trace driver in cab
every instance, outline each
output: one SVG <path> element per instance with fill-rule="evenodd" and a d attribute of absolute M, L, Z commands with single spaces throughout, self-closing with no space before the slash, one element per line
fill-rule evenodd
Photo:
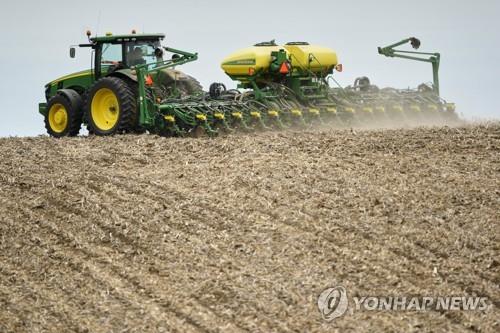
<path fill-rule="evenodd" d="M 135 47 L 132 51 L 131 50 L 127 56 L 127 61 L 129 66 L 135 66 L 139 65 L 147 63 L 146 62 L 146 61 L 143 57 L 143 52 L 141 48 L 139 47 Z"/>

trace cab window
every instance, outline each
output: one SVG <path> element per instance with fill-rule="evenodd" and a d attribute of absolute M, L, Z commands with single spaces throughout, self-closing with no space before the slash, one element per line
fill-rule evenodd
<path fill-rule="evenodd" d="M 122 45 L 118 44 L 104 43 L 102 46 L 101 64 L 108 65 L 115 65 L 123 61 L 122 56 L 123 58 L 122 49 Z"/>
<path fill-rule="evenodd" d="M 144 64 L 149 64 L 158 62 L 162 60 L 155 52 L 156 49 L 161 47 L 160 42 L 158 41 L 134 41 L 126 44 L 125 49 L 127 60 L 127 64 L 129 67 L 136 66 Z"/>

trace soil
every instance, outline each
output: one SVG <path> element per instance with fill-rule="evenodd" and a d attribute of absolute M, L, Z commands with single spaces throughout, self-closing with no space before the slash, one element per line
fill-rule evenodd
<path fill-rule="evenodd" d="M 395 332 L 496 332 L 500 331 L 500 123 L 409 129 L 325 129 L 253 133 L 214 138 L 163 138 L 151 135 L 133 135 L 55 139 L 45 137 L 0 139 L 0 332 L 290 332 Z M 487 311 L 351 311 L 331 322 L 323 321 L 316 302 L 322 290 L 338 285 L 346 287 L 348 295 L 487 296 L 490 305 Z"/>

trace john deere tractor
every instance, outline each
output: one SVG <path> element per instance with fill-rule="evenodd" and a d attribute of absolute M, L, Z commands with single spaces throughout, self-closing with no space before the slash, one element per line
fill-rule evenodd
<path fill-rule="evenodd" d="M 174 67 L 197 60 L 197 54 L 162 46 L 163 34 L 143 34 L 113 35 L 109 33 L 100 37 L 93 37 L 87 31 L 88 43 L 79 46 L 93 51 L 93 65 L 91 69 L 62 77 L 46 85 L 46 103 L 39 103 L 39 111 L 44 116 L 47 132 L 53 137 L 74 136 L 78 134 L 82 124 L 86 125 L 90 134 L 101 135 L 148 132 L 166 136 L 206 133 L 210 135 L 237 130 L 276 129 L 291 127 L 306 127 L 327 122 L 342 126 L 377 123 L 382 125 L 385 121 L 418 124 L 430 124 L 452 121 L 457 118 L 453 104 L 445 102 L 439 95 L 438 69 L 440 57 L 439 53 L 395 50 L 398 46 L 409 43 L 417 50 L 421 41 L 412 37 L 378 50 L 384 56 L 431 62 L 433 69 L 433 84 L 422 84 L 416 89 L 377 88 L 367 77 L 358 77 L 352 87 L 329 86 L 335 81 L 333 73 L 343 71 L 334 50 L 301 42 L 291 42 L 280 46 L 273 41 L 260 43 L 234 53 L 223 60 L 221 67 L 230 78 L 239 82 L 237 87 L 245 90 L 227 89 L 222 83 L 213 83 L 208 92 L 204 92 L 198 81 Z M 70 56 L 75 57 L 75 48 L 70 48 Z"/>
<path fill-rule="evenodd" d="M 195 96 L 203 93 L 201 85 L 193 78 L 172 67 L 198 59 L 196 54 L 161 46 L 161 42 L 164 38 L 164 34 L 145 34 L 113 35 L 109 33 L 101 37 L 90 37 L 91 33 L 87 32 L 89 43 L 78 46 L 91 49 L 93 53 L 93 68 L 65 76 L 48 83 L 45 88 L 47 103 L 39 103 L 39 110 L 45 119 L 45 126 L 49 134 L 55 137 L 74 136 L 79 133 L 82 123 L 86 124 L 89 132 L 98 135 L 108 135 L 117 133 L 140 132 L 155 126 L 154 121 L 143 110 L 153 104 L 153 91 L 157 101 L 170 97 L 181 98 L 185 96 Z M 163 60 L 166 52 L 173 53 L 171 59 Z M 70 56 L 75 57 L 75 48 L 70 48 Z"/>

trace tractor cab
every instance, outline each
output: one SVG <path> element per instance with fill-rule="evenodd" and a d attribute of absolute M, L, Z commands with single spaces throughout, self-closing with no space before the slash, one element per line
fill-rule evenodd
<path fill-rule="evenodd" d="M 109 32 L 104 36 L 93 36 L 87 31 L 88 43 L 78 46 L 92 49 L 92 60 L 90 69 L 70 74 L 54 80 L 45 85 L 46 103 L 39 103 L 39 112 L 43 115 L 47 132 L 53 137 L 72 136 L 79 134 L 82 123 L 86 124 L 89 132 L 98 135 L 111 135 L 117 133 L 140 133 L 166 127 L 164 118 L 159 115 L 166 111 L 160 109 L 160 105 L 169 100 L 193 96 L 203 95 L 203 89 L 197 80 L 174 67 L 197 60 L 197 54 L 162 46 L 161 43 L 165 36 L 164 34 L 137 34 L 113 35 Z M 75 58 L 76 48 L 70 47 L 70 57 Z M 164 60 L 164 51 L 173 54 L 168 59 Z"/>
<path fill-rule="evenodd" d="M 134 30 L 130 35 L 113 35 L 108 32 L 105 36 L 95 37 L 90 37 L 90 32 L 86 33 L 89 39 L 90 44 L 80 44 L 79 47 L 91 47 L 94 51 L 94 78 L 95 80 L 108 75 L 117 70 L 133 68 L 140 65 L 158 63 L 163 61 L 163 50 L 160 42 L 165 38 L 164 34 L 136 34 Z M 69 54 L 74 57 L 75 52 L 73 47 Z"/>

